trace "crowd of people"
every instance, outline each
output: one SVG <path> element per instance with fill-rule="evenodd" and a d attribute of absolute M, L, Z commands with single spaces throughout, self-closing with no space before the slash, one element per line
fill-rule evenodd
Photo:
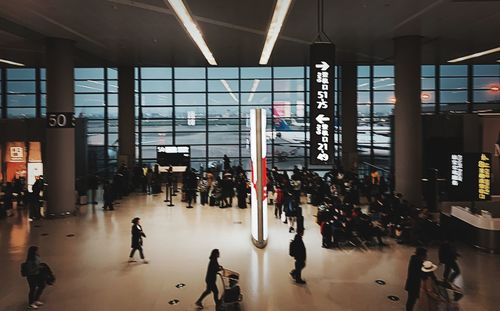
<path fill-rule="evenodd" d="M 274 216 L 287 225 L 288 233 L 296 233 L 289 246 L 289 255 L 295 259 L 294 269 L 289 273 L 296 283 L 305 284 L 301 273 L 306 263 L 306 250 L 302 238 L 304 231 L 303 203 L 317 207 L 316 221 L 322 237 L 321 246 L 325 248 L 338 248 L 347 245 L 356 247 L 385 246 L 384 237 L 391 236 L 401 243 L 422 245 L 436 237 L 427 220 L 428 210 L 413 207 L 399 194 L 391 193 L 384 177 L 375 169 L 365 176 L 360 177 L 337 166 L 321 176 L 315 171 L 294 167 L 290 174 L 275 167 L 266 172 L 268 204 L 274 208 Z M 88 195 L 88 204 L 98 204 L 97 191 L 101 186 L 103 190 L 103 210 L 114 210 L 114 202 L 133 192 L 141 192 L 147 195 L 162 193 L 162 184 L 166 185 L 166 201 L 172 203 L 172 197 L 180 191 L 181 201 L 186 203 L 186 208 L 193 208 L 194 203 L 222 208 L 233 207 L 235 197 L 239 208 L 247 208 L 251 185 L 242 166 L 231 166 L 229 157 L 225 156 L 223 166 L 197 171 L 189 167 L 181 174 L 174 173 L 171 166 L 162 174 L 158 165 L 136 166 L 131 170 L 123 163 L 110 180 L 92 174 L 76 182 L 79 196 Z M 443 243 L 439 258 L 445 269 L 443 281 L 438 281 L 434 275 L 435 265 L 428 261 L 425 249 L 419 247 L 410 262 L 406 287 L 408 294 L 407 310 L 412 310 L 419 296 L 420 304 L 441 303 L 451 303 L 451 299 L 436 296 L 432 291 L 440 287 L 457 290 L 453 283 L 460 271 L 456 261 L 458 254 L 450 243 Z M 45 194 L 43 178 L 38 177 L 30 192 L 20 179 L 3 186 L 3 205 L 7 211 L 12 209 L 12 203 L 17 200 L 18 205 L 30 206 L 30 219 L 40 218 L 40 208 Z M 148 263 L 143 252 L 143 240 L 146 236 L 140 224 L 140 217 L 132 220 L 132 240 L 129 262 L 134 262 L 134 255 L 137 250 L 144 263 Z M 46 276 L 34 278 L 33 272 L 23 272 L 27 278 L 30 289 L 29 306 L 34 309 L 41 305 L 39 298 L 46 284 Z M 211 292 L 217 295 L 217 288 L 212 285 L 215 263 L 210 263 L 214 266 L 209 268 L 210 280 L 207 279 L 207 288 L 195 304 L 200 308 L 203 298 Z M 36 249 L 30 249 L 27 261 L 40 266 Z M 210 256 L 212 261 L 218 257 L 218 251 Z M 12 212 L 6 212 L 7 217 Z M 421 295 L 423 288 L 425 296 Z"/>
<path fill-rule="evenodd" d="M 35 182 L 29 188 L 25 178 L 18 175 L 16 175 L 12 181 L 6 183 L 0 187 L 0 189 L 3 194 L 0 204 L 0 218 L 10 217 L 14 216 L 16 208 L 18 210 L 27 209 L 29 221 L 40 219 L 42 215 L 41 209 L 43 205 L 43 202 L 47 194 L 43 177 L 39 176 L 35 176 Z"/>

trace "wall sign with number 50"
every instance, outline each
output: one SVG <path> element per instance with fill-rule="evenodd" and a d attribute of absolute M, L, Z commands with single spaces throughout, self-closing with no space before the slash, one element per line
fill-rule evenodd
<path fill-rule="evenodd" d="M 56 112 L 52 113 L 47 113 L 47 127 L 50 128 L 74 128 L 75 126 L 75 117 L 73 112 L 61 112 L 59 113 Z"/>

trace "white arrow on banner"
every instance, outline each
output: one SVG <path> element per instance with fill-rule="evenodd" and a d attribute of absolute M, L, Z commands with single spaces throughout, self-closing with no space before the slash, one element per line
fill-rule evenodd
<path fill-rule="evenodd" d="M 330 121 L 330 118 L 325 116 L 324 114 L 320 114 L 316 117 L 316 121 L 321 124 L 325 124 L 323 123 L 326 122 Z"/>
<path fill-rule="evenodd" d="M 323 71 L 326 71 L 330 66 L 329 64 L 324 61 L 321 61 L 321 64 L 316 64 L 315 66 L 316 68 L 320 68 L 322 72 Z"/>

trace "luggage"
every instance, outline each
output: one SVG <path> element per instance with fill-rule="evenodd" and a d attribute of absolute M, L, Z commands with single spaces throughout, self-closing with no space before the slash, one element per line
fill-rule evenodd
<path fill-rule="evenodd" d="M 224 291 L 224 302 L 228 302 L 227 303 L 239 301 L 239 299 L 241 291 L 239 286 L 237 285 L 233 287 L 231 287 L 229 288 Z"/>

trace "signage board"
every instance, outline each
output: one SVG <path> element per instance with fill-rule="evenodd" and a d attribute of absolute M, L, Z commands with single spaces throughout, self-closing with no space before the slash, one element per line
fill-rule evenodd
<path fill-rule="evenodd" d="M 181 166 L 183 167 L 190 166 L 190 146 L 175 146 L 169 145 L 171 146 L 156 146 L 157 162 L 160 166 Z"/>
<path fill-rule="evenodd" d="M 491 200 L 491 153 L 455 153 L 450 155 L 449 199 L 453 201 L 474 201 Z"/>
<path fill-rule="evenodd" d="M 333 165 L 334 161 L 334 89 L 335 47 L 332 43 L 326 42 L 313 43 L 310 47 L 310 107 L 309 111 L 310 135 L 310 163 L 313 165 Z"/>
<path fill-rule="evenodd" d="M 75 117 L 74 112 L 47 112 L 47 128 L 74 128 L 75 126 Z"/>

